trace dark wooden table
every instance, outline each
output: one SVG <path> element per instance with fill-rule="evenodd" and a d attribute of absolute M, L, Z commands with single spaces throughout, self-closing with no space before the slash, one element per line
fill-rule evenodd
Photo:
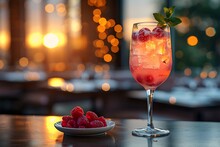
<path fill-rule="evenodd" d="M 136 127 L 146 126 L 146 120 L 128 119 L 111 119 L 116 122 L 116 127 L 104 135 L 89 137 L 81 137 L 67 136 L 60 132 L 54 128 L 54 123 L 61 120 L 61 117 L 57 116 L 26 116 L 4 115 L 0 115 L 0 146 L 3 147 L 46 147 L 54 146 L 58 147 L 60 146 L 83 147 L 115 147 L 113 146 L 122 147 L 178 147 L 220 147 L 220 123 L 214 122 L 198 122 L 176 121 L 155 121 L 155 126 L 159 126 L 168 129 L 172 132 L 169 136 L 158 138 L 148 138 L 132 136 L 131 131 Z"/>

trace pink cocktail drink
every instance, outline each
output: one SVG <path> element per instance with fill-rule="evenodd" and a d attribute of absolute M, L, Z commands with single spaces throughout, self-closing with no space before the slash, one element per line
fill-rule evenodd
<path fill-rule="evenodd" d="M 135 26 L 133 29 L 130 51 L 130 57 L 129 61 L 130 66 L 130 70 L 134 79 L 146 89 L 154 90 L 166 80 L 170 74 L 172 67 L 172 51 L 171 46 L 170 33 L 169 29 L 152 26 L 153 27 L 149 26 L 148 28 L 144 27 L 140 29 L 135 30 Z"/>

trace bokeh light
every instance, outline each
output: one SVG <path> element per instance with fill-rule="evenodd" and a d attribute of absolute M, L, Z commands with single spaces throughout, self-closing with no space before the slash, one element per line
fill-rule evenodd
<path fill-rule="evenodd" d="M 192 46 L 196 46 L 198 43 L 198 38 L 195 36 L 189 36 L 187 39 L 187 41 L 188 45 Z"/>
<path fill-rule="evenodd" d="M 101 11 L 100 9 L 97 9 L 93 10 L 93 15 L 99 15 L 100 16 L 102 12 Z"/>
<path fill-rule="evenodd" d="M 53 13 L 55 8 L 54 9 L 54 5 L 52 4 L 47 4 L 45 7 L 45 11 L 48 13 Z"/>
<path fill-rule="evenodd" d="M 99 25 L 98 24 L 97 31 L 102 33 L 103 32 L 106 30 L 105 26 Z"/>
<path fill-rule="evenodd" d="M 104 61 L 107 62 L 111 62 L 112 60 L 112 55 L 108 54 L 104 55 Z"/>
<path fill-rule="evenodd" d="M 192 72 L 193 71 L 189 68 L 186 68 L 184 71 L 184 75 L 189 76 L 191 76 Z"/>
<path fill-rule="evenodd" d="M 59 43 L 59 39 L 58 36 L 52 33 L 47 34 L 45 35 L 43 40 L 45 41 L 43 43 L 45 47 L 53 49 L 51 48 L 53 48 L 57 47 Z"/>
<path fill-rule="evenodd" d="M 208 75 L 209 78 L 216 78 L 217 74 L 217 72 L 215 71 L 210 71 Z"/>
<path fill-rule="evenodd" d="M 176 102 L 176 98 L 172 96 L 169 98 L 169 103 L 171 104 L 175 104 Z"/>
<path fill-rule="evenodd" d="M 203 79 L 207 78 L 208 74 L 206 71 L 202 71 L 200 74 L 200 77 Z"/>
<path fill-rule="evenodd" d="M 35 33 L 33 33 L 28 36 L 27 37 L 27 44 L 32 48 L 36 48 L 41 46 L 42 44 L 42 38 L 43 38 L 41 34 L 42 33 L 37 32 Z"/>
<path fill-rule="evenodd" d="M 59 87 L 63 86 L 65 82 L 63 78 L 53 77 L 55 78 L 49 78 L 48 81 L 48 85 L 52 87 Z"/>
<path fill-rule="evenodd" d="M 23 57 L 19 59 L 19 65 L 22 67 L 27 67 L 29 62 L 28 58 L 24 57 Z"/>
<path fill-rule="evenodd" d="M 119 24 L 115 25 L 114 28 L 115 32 L 119 32 L 118 33 L 122 31 L 122 26 Z"/>
<path fill-rule="evenodd" d="M 206 28 L 205 32 L 208 37 L 212 37 L 215 36 L 216 33 L 215 28 L 211 27 L 207 27 L 209 28 Z"/>
<path fill-rule="evenodd" d="M 108 83 L 103 83 L 102 86 L 102 90 L 105 91 L 109 91 L 110 89 L 110 84 Z"/>
<path fill-rule="evenodd" d="M 119 47 L 117 46 L 113 46 L 112 45 L 111 50 L 113 53 L 117 53 L 119 51 Z"/>
<path fill-rule="evenodd" d="M 101 26 L 105 26 L 107 22 L 106 18 L 103 17 L 99 19 L 99 23 Z"/>

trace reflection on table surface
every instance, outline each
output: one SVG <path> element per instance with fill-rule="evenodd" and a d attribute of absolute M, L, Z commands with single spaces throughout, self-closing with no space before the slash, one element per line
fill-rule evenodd
<path fill-rule="evenodd" d="M 20 146 L 24 147 L 26 146 L 30 147 L 35 146 L 63 146 L 86 147 L 90 146 L 99 147 L 107 146 L 111 147 L 115 146 L 126 147 L 148 146 L 149 147 L 170 147 L 174 146 L 177 147 L 196 147 L 194 146 L 205 147 L 209 146 L 216 147 L 220 147 L 220 142 L 219 138 L 220 134 L 220 123 L 210 122 L 169 121 L 155 121 L 155 126 L 171 130 L 171 134 L 169 136 L 158 138 L 148 138 L 132 136 L 131 131 L 137 127 L 141 127 L 146 125 L 146 120 L 138 119 L 111 119 L 116 122 L 116 127 L 103 135 L 99 136 L 85 137 L 67 136 L 55 129 L 54 123 L 61 120 L 61 116 L 27 116 L 5 115 L 0 115 L 0 133 L 1 131 L 0 140 L 0 146 Z"/>

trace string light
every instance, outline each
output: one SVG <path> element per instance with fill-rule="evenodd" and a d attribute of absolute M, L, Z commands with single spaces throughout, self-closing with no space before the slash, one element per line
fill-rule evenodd
<path fill-rule="evenodd" d="M 188 45 L 192 46 L 196 46 L 198 43 L 198 38 L 195 36 L 189 36 L 187 39 L 187 41 Z"/>
<path fill-rule="evenodd" d="M 207 27 L 209 28 L 206 28 L 205 32 L 208 37 L 212 37 L 215 36 L 216 33 L 215 28 L 211 27 Z"/>

